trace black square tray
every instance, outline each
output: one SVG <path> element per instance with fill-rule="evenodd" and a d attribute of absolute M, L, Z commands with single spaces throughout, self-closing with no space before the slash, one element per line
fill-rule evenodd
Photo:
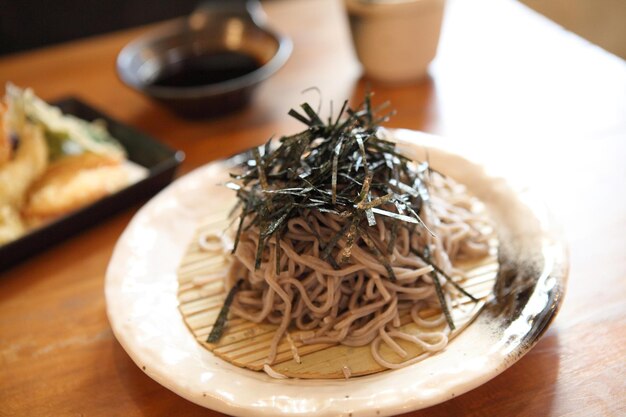
<path fill-rule="evenodd" d="M 184 153 L 173 150 L 145 134 L 118 122 L 74 97 L 70 97 L 52 103 L 64 112 L 89 121 L 100 119 L 105 121 L 110 132 L 126 150 L 129 160 L 148 169 L 149 173 L 145 178 L 115 193 L 83 207 L 30 232 L 15 240 L 0 246 L 0 272 L 5 269 L 85 229 L 106 218 L 155 194 L 172 181 L 176 170 L 184 158 Z"/>

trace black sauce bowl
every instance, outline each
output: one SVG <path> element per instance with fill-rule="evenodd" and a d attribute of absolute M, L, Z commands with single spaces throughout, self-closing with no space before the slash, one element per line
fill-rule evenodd
<path fill-rule="evenodd" d="M 183 117 L 204 118 L 221 115 L 240 109 L 248 103 L 256 87 L 283 66 L 291 53 L 293 43 L 286 37 L 282 36 L 267 28 L 264 22 L 264 15 L 258 0 L 230 0 L 226 2 L 214 0 L 203 3 L 190 16 L 177 19 L 159 26 L 124 47 L 117 57 L 117 71 L 120 78 L 126 85 L 164 104 Z M 237 53 L 251 57 L 258 62 L 258 68 L 241 76 L 210 84 L 187 86 L 173 86 L 159 85 L 157 81 L 162 76 L 191 58 L 219 53 Z"/>

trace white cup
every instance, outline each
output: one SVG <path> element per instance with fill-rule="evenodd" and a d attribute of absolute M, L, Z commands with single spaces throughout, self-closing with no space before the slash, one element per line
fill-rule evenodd
<path fill-rule="evenodd" d="M 344 0 L 348 12 L 352 35 L 357 55 L 363 66 L 367 76 L 380 81 L 392 83 L 406 83 L 416 81 L 426 76 L 429 63 L 434 59 L 437 49 L 443 15 L 445 0 Z"/>

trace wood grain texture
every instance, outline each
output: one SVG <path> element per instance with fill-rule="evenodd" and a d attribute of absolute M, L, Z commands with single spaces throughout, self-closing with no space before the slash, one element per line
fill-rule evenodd
<path fill-rule="evenodd" d="M 551 329 L 523 359 L 485 385 L 446 403 L 410 414 L 414 416 L 621 416 L 626 414 L 626 303 L 626 196 L 623 192 L 626 168 L 626 63 L 571 34 L 512 0 L 452 0 L 448 4 L 438 56 L 428 79 L 410 86 L 389 86 L 372 83 L 377 103 L 390 99 L 399 113 L 388 125 L 423 130 L 468 141 L 542 192 L 565 232 L 570 248 L 570 279 L 564 305 Z M 114 244 L 136 210 L 131 209 L 0 275 L 0 416 L 215 416 L 220 415 L 187 402 L 143 375 L 114 339 L 105 314 L 103 278 Z M 338 1 L 331 0 L 296 0 L 264 3 L 271 23 L 294 39 L 294 53 L 284 69 L 262 86 L 250 108 L 237 114 L 205 122 L 187 122 L 121 85 L 114 72 L 115 56 L 125 43 L 145 30 L 141 28 L 0 59 L 0 84 L 9 79 L 20 85 L 33 87 L 44 99 L 52 100 L 68 95 L 77 95 L 123 122 L 136 127 L 187 153 L 181 174 L 210 161 L 263 142 L 274 133 L 293 133 L 300 127 L 285 114 L 290 107 L 315 96 L 299 94 L 305 87 L 318 86 L 326 99 L 361 98 L 366 82 L 361 77 Z"/>
<path fill-rule="evenodd" d="M 189 330 L 200 344 L 217 356 L 237 366 L 261 372 L 269 355 L 272 340 L 278 325 L 266 323 L 257 323 L 231 316 L 219 341 L 215 343 L 207 343 L 206 339 L 212 330 L 227 294 L 224 283 L 233 259 L 221 239 L 232 234 L 229 230 L 228 208 L 234 206 L 236 199 L 221 201 L 214 212 L 200 224 L 181 260 L 178 270 L 178 291 L 179 309 Z M 271 368 L 288 377 L 306 379 L 345 379 L 344 367 L 355 377 L 373 374 L 388 370 L 375 361 L 370 351 L 370 346 L 351 347 L 330 343 L 305 344 L 300 341 L 298 330 L 289 328 L 288 332 L 291 344 L 285 335 L 278 344 L 276 357 Z M 464 330 L 479 313 L 492 292 L 498 268 L 497 253 L 497 238 L 491 241 L 491 254 L 476 262 L 454 265 L 465 272 L 467 279 L 461 283 L 462 287 L 480 301 L 475 302 L 457 292 L 450 312 L 457 328 L 447 337 L 451 341 Z M 379 352 L 384 359 L 395 364 L 421 355 L 426 351 L 414 343 L 397 341 L 408 354 L 404 359 L 383 344 Z M 408 313 L 402 313 L 399 331 L 414 335 L 435 330 L 441 331 L 444 326 L 438 326 L 433 329 L 421 328 L 414 323 Z M 441 314 L 440 310 L 429 309 L 420 312 L 420 316 L 425 319 Z M 211 244 L 208 249 L 201 246 L 198 242 L 209 237 Z M 301 361 L 296 361 L 293 351 L 294 347 Z"/>

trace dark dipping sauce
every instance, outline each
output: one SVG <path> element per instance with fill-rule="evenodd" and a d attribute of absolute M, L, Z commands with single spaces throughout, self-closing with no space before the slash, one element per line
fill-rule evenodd
<path fill-rule="evenodd" d="M 210 85 L 226 81 L 243 76 L 252 72 L 261 67 L 261 63 L 254 57 L 243 53 L 231 51 L 219 51 L 200 55 L 187 57 L 181 61 L 162 70 L 151 84 L 156 86 L 169 87 L 193 87 Z"/>

